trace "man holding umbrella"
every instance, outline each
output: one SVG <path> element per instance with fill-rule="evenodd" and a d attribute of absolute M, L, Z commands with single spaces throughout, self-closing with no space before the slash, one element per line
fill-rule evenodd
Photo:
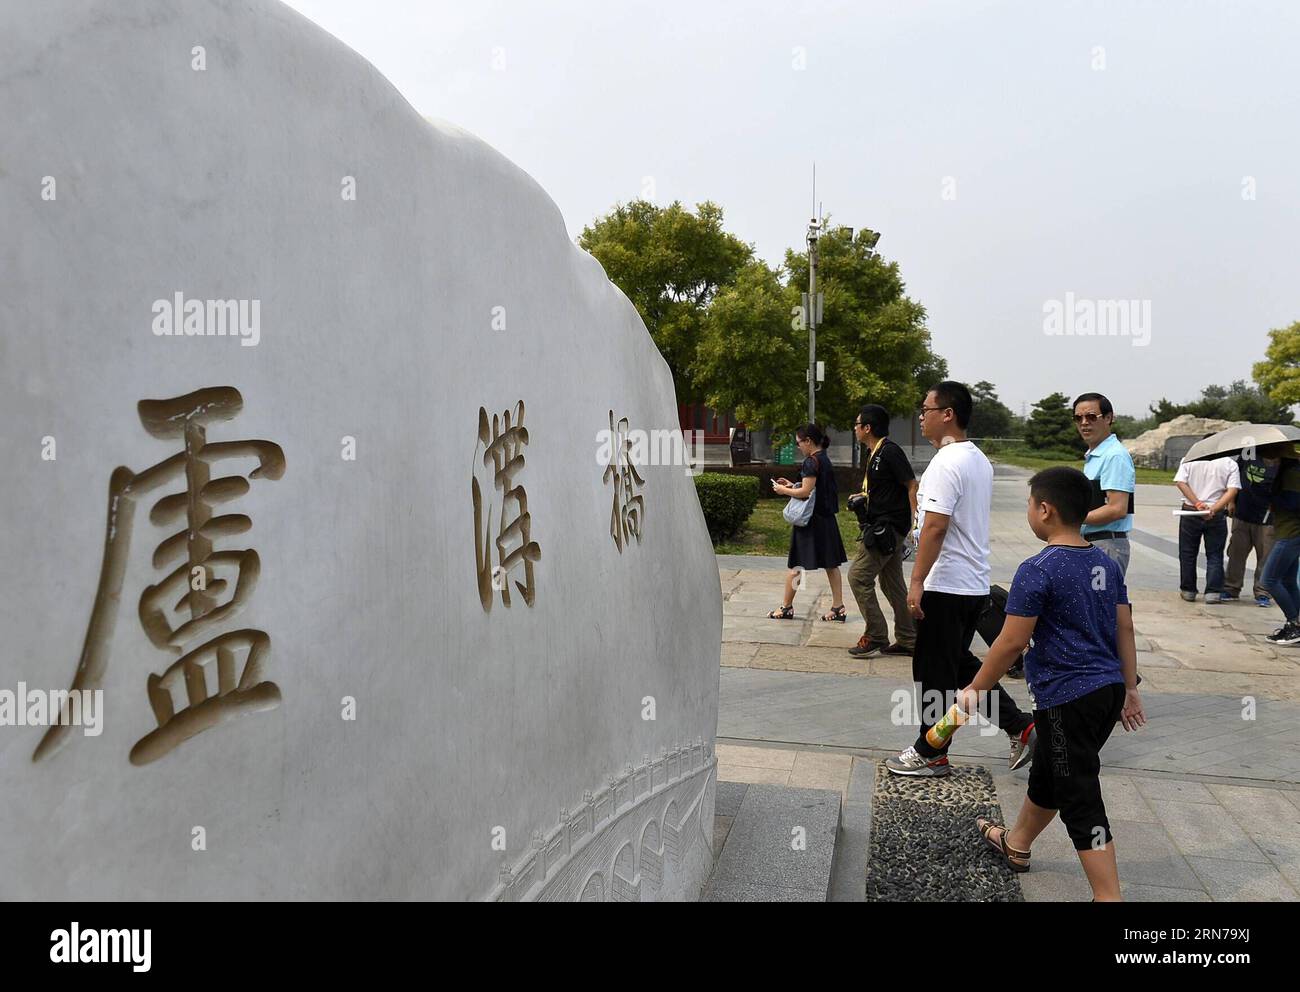
<path fill-rule="evenodd" d="M 1223 595 L 1223 601 L 1238 601 L 1243 587 L 1246 562 L 1253 550 L 1255 556 L 1253 598 L 1256 605 L 1265 608 L 1272 605 L 1271 596 L 1263 584 L 1263 569 L 1271 551 L 1275 536 L 1270 507 L 1272 489 L 1279 466 L 1279 453 L 1268 449 L 1252 451 L 1248 449 L 1236 458 L 1242 487 L 1236 498 L 1227 556 L 1227 565 Z"/>
<path fill-rule="evenodd" d="M 1284 614 L 1285 625 L 1268 636 L 1266 640 L 1279 645 L 1300 644 L 1300 585 L 1297 578 L 1297 569 L 1300 564 L 1300 453 L 1295 442 L 1283 445 L 1272 445 L 1259 449 L 1260 457 L 1280 456 L 1281 460 L 1271 494 L 1271 509 L 1275 541 L 1266 561 L 1259 581 L 1271 593 Z M 1295 428 L 1283 427 L 1277 429 L 1290 437 L 1300 434 Z"/>
<path fill-rule="evenodd" d="M 1190 521 L 1196 521 L 1198 536 L 1207 528 L 1206 514 L 1194 511 L 1221 510 L 1232 504 L 1227 492 L 1242 485 L 1235 458 L 1271 460 L 1281 458 L 1271 497 L 1271 511 L 1276 541 L 1257 580 L 1259 585 L 1273 594 L 1285 616 L 1286 624 L 1267 639 L 1277 644 L 1300 643 L 1300 591 L 1297 587 L 1296 569 L 1300 559 L 1300 456 L 1294 444 L 1300 440 L 1300 429 L 1287 425 L 1245 424 L 1208 436 L 1191 447 L 1175 479 L 1188 502 L 1184 504 L 1184 515 L 1180 529 L 1180 552 L 1184 552 L 1183 527 Z M 1190 582 L 1185 552 L 1179 555 L 1183 562 L 1182 586 L 1184 599 L 1195 599 L 1195 555 L 1197 548 L 1192 546 Z M 1207 604 L 1218 601 L 1210 592 L 1222 583 L 1221 554 L 1219 568 L 1207 567 Z M 1224 494 L 1209 491 L 1217 488 L 1216 479 L 1223 484 Z M 1219 527 L 1226 530 L 1226 522 L 1219 520 Z M 1207 560 L 1210 549 L 1207 539 Z"/>

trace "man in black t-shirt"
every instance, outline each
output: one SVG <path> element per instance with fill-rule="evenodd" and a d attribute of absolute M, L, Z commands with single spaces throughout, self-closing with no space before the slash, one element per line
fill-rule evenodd
<path fill-rule="evenodd" d="M 889 414 L 882 406 L 872 404 L 862 407 L 854 425 L 855 435 L 865 455 L 864 491 L 849 499 L 851 509 L 865 499 L 865 525 L 848 577 L 850 589 L 866 622 L 866 631 L 849 653 L 857 657 L 868 657 L 878 653 L 911 656 L 915 642 L 915 625 L 907 606 L 907 589 L 902 572 L 904 542 L 916 515 L 917 482 L 909 460 L 900 446 L 888 439 Z M 875 587 L 877 579 L 894 612 L 894 642 L 890 642 L 885 618 L 878 601 Z"/>
<path fill-rule="evenodd" d="M 1238 600 L 1242 590 L 1246 562 L 1251 552 L 1255 552 L 1255 561 L 1253 594 L 1256 605 L 1266 607 L 1273 605 L 1269 592 L 1262 584 L 1263 567 L 1276 540 L 1270 513 L 1270 500 L 1280 461 L 1274 446 L 1257 449 L 1255 458 L 1244 457 L 1245 453 L 1237 458 L 1241 487 L 1236 497 L 1233 511 L 1232 532 L 1227 553 L 1227 565 L 1222 600 Z"/>

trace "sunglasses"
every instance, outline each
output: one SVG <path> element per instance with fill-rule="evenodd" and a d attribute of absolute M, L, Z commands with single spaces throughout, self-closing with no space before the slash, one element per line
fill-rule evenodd
<path fill-rule="evenodd" d="M 1081 424 L 1085 422 L 1092 423 L 1100 420 L 1103 415 L 1099 413 L 1090 413 L 1078 414 L 1073 415 L 1073 419 L 1076 424 Z"/>

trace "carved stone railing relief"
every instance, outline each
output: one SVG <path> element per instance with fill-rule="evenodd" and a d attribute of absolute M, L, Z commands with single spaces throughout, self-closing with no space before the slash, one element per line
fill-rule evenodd
<path fill-rule="evenodd" d="M 561 810 L 558 824 L 545 835 L 535 832 L 529 852 L 512 867 L 502 866 L 498 883 L 486 897 L 491 901 L 639 901 L 645 889 L 656 890 L 664 884 L 666 864 L 676 870 L 698 838 L 708 846 L 702 809 L 716 764 L 712 743 L 697 739 L 694 744 L 668 749 L 655 761 L 645 760 L 636 767 L 629 765 L 595 794 L 587 792 L 578 808 Z"/>

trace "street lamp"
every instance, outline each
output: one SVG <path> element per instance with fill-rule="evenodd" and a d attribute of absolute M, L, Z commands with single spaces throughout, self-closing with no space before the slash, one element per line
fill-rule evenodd
<path fill-rule="evenodd" d="M 809 335 L 808 402 L 808 423 L 815 423 L 815 401 L 817 364 L 816 359 L 816 325 L 820 316 L 816 286 L 818 255 L 818 242 L 821 232 L 821 225 L 817 217 L 810 220 L 807 232 L 807 240 L 809 263 L 809 289 L 805 304 L 805 311 Z"/>

